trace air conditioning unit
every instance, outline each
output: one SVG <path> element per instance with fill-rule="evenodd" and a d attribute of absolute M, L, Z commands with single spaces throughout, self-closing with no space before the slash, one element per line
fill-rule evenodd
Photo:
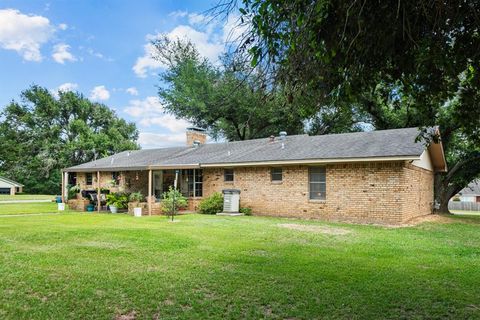
<path fill-rule="evenodd" d="M 238 214 L 239 212 L 239 208 L 240 190 L 236 189 L 225 189 L 221 192 L 223 192 L 224 200 L 223 209 L 223 213 L 228 214 Z"/>

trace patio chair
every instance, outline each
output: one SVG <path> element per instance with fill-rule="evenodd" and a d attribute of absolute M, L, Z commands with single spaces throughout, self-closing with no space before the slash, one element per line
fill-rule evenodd
<path fill-rule="evenodd" d="M 106 195 L 104 194 L 100 194 L 100 210 L 107 210 L 106 201 Z M 97 193 L 91 193 L 89 194 L 91 199 L 95 207 L 95 210 L 98 210 L 98 200 Z"/>

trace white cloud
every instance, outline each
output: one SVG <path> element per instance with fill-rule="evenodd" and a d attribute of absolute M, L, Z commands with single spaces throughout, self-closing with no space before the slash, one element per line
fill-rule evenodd
<path fill-rule="evenodd" d="M 67 92 L 74 91 L 78 88 L 78 84 L 76 83 L 67 82 L 58 86 L 57 88 L 49 90 L 55 98 L 59 99 L 59 92 Z"/>
<path fill-rule="evenodd" d="M 211 19 L 211 18 L 201 14 L 196 13 L 192 13 L 188 15 L 188 20 L 189 24 L 194 25 L 199 24 L 203 24 L 208 23 L 209 19 Z"/>
<path fill-rule="evenodd" d="M 131 88 L 127 88 L 126 91 L 128 93 L 133 96 L 138 96 L 139 92 L 138 91 L 135 87 L 129 87 Z"/>
<path fill-rule="evenodd" d="M 34 15 L 26 15 L 15 9 L 4 9 L 0 11 L 0 48 L 8 50 L 13 50 L 22 56 L 25 61 L 42 61 L 42 56 L 40 50 L 41 46 L 50 40 L 56 30 L 50 23 L 49 19 L 42 16 Z"/>
<path fill-rule="evenodd" d="M 155 70 L 165 66 L 157 60 L 153 59 L 153 55 L 155 52 L 155 48 L 150 42 L 151 40 L 148 40 L 150 37 L 150 35 L 146 38 L 149 42 L 144 46 L 144 55 L 137 58 L 136 62 L 132 69 L 137 76 L 141 78 L 147 78 L 147 72 Z"/>
<path fill-rule="evenodd" d="M 68 83 L 61 84 L 57 89 L 57 91 L 65 92 L 72 91 L 76 90 L 78 88 L 78 84 L 77 83 L 73 83 L 67 82 Z"/>
<path fill-rule="evenodd" d="M 164 110 L 162 105 L 158 97 L 151 96 L 141 100 L 131 100 L 128 106 L 124 108 L 125 113 L 129 114 L 130 116 L 138 118 L 139 117 L 148 117 L 154 114 L 163 114 Z"/>
<path fill-rule="evenodd" d="M 174 11 L 169 14 L 170 17 L 177 18 L 182 18 L 188 16 L 188 11 L 184 11 L 178 10 L 176 11 Z"/>
<path fill-rule="evenodd" d="M 131 100 L 128 106 L 124 108 L 124 112 L 133 117 L 136 118 L 140 125 L 144 127 L 149 127 L 154 126 L 167 129 L 173 134 L 180 133 L 184 133 L 187 127 L 192 125 L 188 121 L 181 119 L 177 119 L 172 115 L 166 113 L 158 97 L 151 96 L 141 100 Z"/>
<path fill-rule="evenodd" d="M 201 55 L 209 59 L 212 63 L 217 63 L 219 55 L 225 50 L 224 41 L 227 37 L 224 32 L 230 33 L 233 22 L 232 20 L 227 28 L 219 26 L 218 21 L 211 20 L 211 17 L 196 13 L 189 13 L 185 11 L 173 11 L 169 16 L 185 20 L 185 24 L 180 24 L 170 31 L 166 33 L 167 37 L 172 40 L 181 39 L 188 39 L 194 44 Z M 132 69 L 138 77 L 144 78 L 151 74 L 154 74 L 155 70 L 167 67 L 152 57 L 155 53 L 155 47 L 150 43 L 164 33 L 158 33 L 153 35 L 149 33 L 146 37 L 147 42 L 144 46 L 144 54 L 137 59 Z"/>
<path fill-rule="evenodd" d="M 102 101 L 108 100 L 110 98 L 110 94 L 109 92 L 104 85 L 94 87 L 91 91 L 90 98 L 91 100 Z"/>
<path fill-rule="evenodd" d="M 143 118 L 140 122 L 141 125 L 148 127 L 153 125 L 157 125 L 168 129 L 172 132 L 185 132 L 186 128 L 192 125 L 188 121 L 181 119 L 177 119 L 172 115 L 166 114 L 161 116 L 155 117 L 149 117 Z"/>
<path fill-rule="evenodd" d="M 58 25 L 58 28 L 61 30 L 67 30 L 68 26 L 67 24 L 63 23 L 62 23 Z"/>
<path fill-rule="evenodd" d="M 223 27 L 223 34 L 222 36 L 224 43 L 232 43 L 239 42 L 241 39 L 243 34 L 247 32 L 251 24 L 247 22 L 242 23 L 240 16 L 236 14 L 232 14 L 228 16 L 228 17 Z"/>
<path fill-rule="evenodd" d="M 147 132 L 140 132 L 139 134 L 138 143 L 144 148 L 166 147 L 173 146 L 184 145 L 186 137 L 184 133 L 172 134 L 166 134 Z"/>
<path fill-rule="evenodd" d="M 71 53 L 69 52 L 70 46 L 66 44 L 62 43 L 61 43 L 54 46 L 52 57 L 57 63 L 64 64 L 66 60 L 67 61 L 73 62 L 77 60 L 75 56 Z"/>

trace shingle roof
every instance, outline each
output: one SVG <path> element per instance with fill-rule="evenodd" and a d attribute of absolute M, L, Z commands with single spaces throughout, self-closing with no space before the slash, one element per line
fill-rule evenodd
<path fill-rule="evenodd" d="M 274 142 L 269 142 L 269 138 L 232 142 L 206 144 L 195 147 L 182 147 L 155 149 L 149 149 L 134 151 L 127 151 L 108 157 L 66 169 L 68 171 L 102 170 L 111 169 L 126 170 L 131 168 L 132 170 L 158 166 L 176 166 L 226 164 L 257 162 L 317 160 L 363 158 L 396 157 L 419 157 L 425 149 L 424 143 L 414 141 L 419 133 L 418 128 L 408 128 L 406 129 L 399 129 L 352 133 L 324 135 L 317 136 L 299 135 L 287 136 L 283 142 L 277 137 Z"/>
<path fill-rule="evenodd" d="M 469 184 L 466 188 L 462 189 L 459 193 L 461 195 L 480 195 L 480 180 L 476 181 L 474 181 Z"/>
<path fill-rule="evenodd" d="M 14 181 L 6 178 L 4 177 L 0 177 L 0 181 L 1 180 L 10 184 L 16 187 L 23 187 L 24 185 Z"/>

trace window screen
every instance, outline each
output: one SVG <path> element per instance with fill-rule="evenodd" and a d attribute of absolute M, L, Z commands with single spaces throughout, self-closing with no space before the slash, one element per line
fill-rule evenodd
<path fill-rule="evenodd" d="M 282 168 L 271 168 L 271 181 L 275 182 L 279 182 L 282 181 L 283 176 L 283 172 Z"/>
<path fill-rule="evenodd" d="M 234 170 L 232 169 L 225 169 L 224 172 L 224 181 L 227 182 L 233 182 L 234 180 Z"/>
<path fill-rule="evenodd" d="M 326 171 L 325 167 L 311 167 L 309 170 L 309 195 L 310 199 L 315 200 L 326 200 Z"/>
<path fill-rule="evenodd" d="M 93 177 L 92 173 L 86 173 L 86 185 L 92 185 L 93 183 Z"/>

